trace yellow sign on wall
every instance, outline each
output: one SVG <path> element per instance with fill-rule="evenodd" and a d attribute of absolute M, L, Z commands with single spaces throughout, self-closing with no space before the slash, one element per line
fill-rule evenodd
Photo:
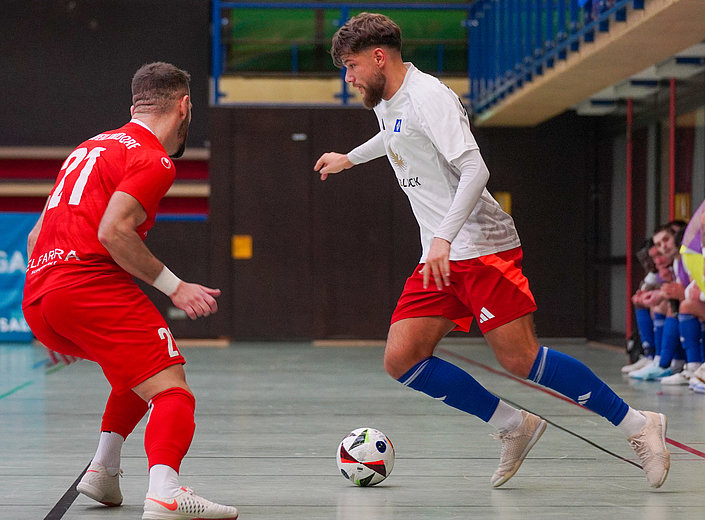
<path fill-rule="evenodd" d="M 503 211 L 510 215 L 511 215 L 511 194 L 508 192 L 496 192 L 492 195 L 497 201 L 500 205 L 502 207 Z"/>
<path fill-rule="evenodd" d="M 231 256 L 235 259 L 251 259 L 253 255 L 253 243 L 251 235 L 233 235 L 231 241 Z"/>

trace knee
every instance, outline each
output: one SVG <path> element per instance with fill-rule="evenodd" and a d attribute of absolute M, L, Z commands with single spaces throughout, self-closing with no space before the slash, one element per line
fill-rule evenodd
<path fill-rule="evenodd" d="M 405 374 L 414 366 L 426 357 L 416 355 L 403 349 L 397 348 L 388 344 L 385 350 L 384 359 L 384 369 L 391 377 L 397 380 Z"/>
<path fill-rule="evenodd" d="M 504 369 L 513 375 L 526 379 L 529 376 L 535 357 L 531 359 L 529 357 L 521 356 L 507 356 L 505 357 L 498 357 L 499 362 Z"/>

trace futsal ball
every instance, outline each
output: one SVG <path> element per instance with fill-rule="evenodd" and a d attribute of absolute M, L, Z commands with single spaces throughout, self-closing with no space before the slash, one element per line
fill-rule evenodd
<path fill-rule="evenodd" d="M 392 443 L 384 433 L 372 428 L 358 428 L 349 433 L 339 444 L 337 455 L 337 464 L 342 476 L 359 486 L 370 486 L 378 484 L 387 478 L 393 469 L 395 458 L 395 453 Z"/>

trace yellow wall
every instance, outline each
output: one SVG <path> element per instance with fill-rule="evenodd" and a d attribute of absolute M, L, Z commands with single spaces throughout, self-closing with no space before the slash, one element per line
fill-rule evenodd
<path fill-rule="evenodd" d="M 283 103 L 340 104 L 340 99 L 334 96 L 341 91 L 341 78 L 291 78 L 281 77 L 273 78 L 251 77 L 223 77 L 220 81 L 219 89 L 226 95 L 220 101 L 224 103 Z M 447 78 L 442 80 L 459 95 L 463 96 L 468 93 L 468 80 L 464 78 Z M 355 88 L 349 87 L 348 92 L 354 96 L 352 103 L 359 103 L 359 95 Z"/>

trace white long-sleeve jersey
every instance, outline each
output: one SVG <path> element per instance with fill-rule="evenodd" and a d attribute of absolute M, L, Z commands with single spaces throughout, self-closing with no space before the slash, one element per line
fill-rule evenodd
<path fill-rule="evenodd" d="M 423 250 L 420 263 L 425 263 L 433 237 L 444 238 L 451 243 L 450 260 L 464 260 L 518 247 L 520 243 L 512 218 L 504 212 L 485 187 L 489 175 L 470 127 L 466 110 L 455 93 L 436 78 L 418 70 L 410 63 L 406 63 L 407 72 L 401 86 L 391 99 L 381 101 L 374 109 L 380 125 L 380 133 L 348 153 L 348 159 L 355 164 L 363 163 L 386 154 L 402 189 L 409 198 L 412 210 L 419 225 Z"/>

